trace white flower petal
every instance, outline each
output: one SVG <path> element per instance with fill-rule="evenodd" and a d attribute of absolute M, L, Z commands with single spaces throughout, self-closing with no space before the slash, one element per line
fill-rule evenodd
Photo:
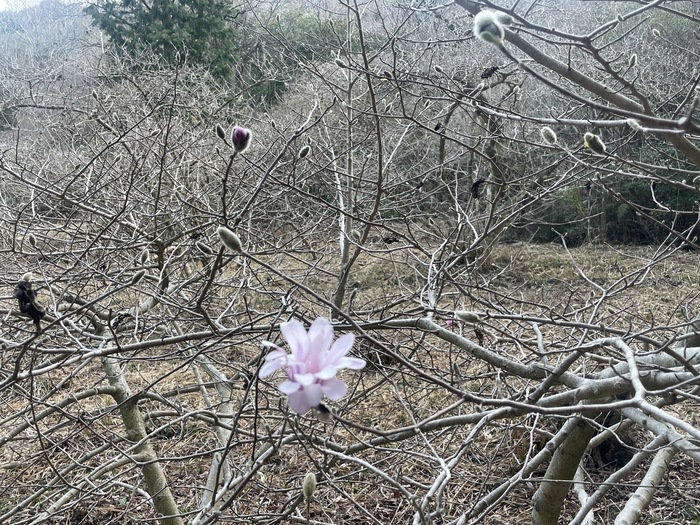
<path fill-rule="evenodd" d="M 281 358 L 285 359 L 289 356 L 288 355 L 284 350 L 278 347 L 276 348 L 278 349 L 268 352 L 268 353 L 265 358 L 267 362 Z"/>
<path fill-rule="evenodd" d="M 258 374 L 260 378 L 265 378 L 272 374 L 276 371 L 284 367 L 284 363 L 279 361 L 272 361 L 264 364 L 261 368 Z"/>
<path fill-rule="evenodd" d="M 330 348 L 333 341 L 333 328 L 329 321 L 322 317 L 317 317 L 309 328 L 308 337 L 310 347 L 317 355 L 325 352 Z"/>
<path fill-rule="evenodd" d="M 294 320 L 293 320 L 280 324 L 280 330 L 288 345 L 293 355 L 300 361 L 304 361 L 306 358 L 308 346 L 308 337 L 305 329 L 301 322 Z"/>
<path fill-rule="evenodd" d="M 280 349 L 269 352 L 265 358 L 265 364 L 260 368 L 259 377 L 263 378 L 269 376 L 277 370 L 283 368 L 287 363 L 287 353 Z"/>
<path fill-rule="evenodd" d="M 364 359 L 351 357 L 344 357 L 338 361 L 338 365 L 337 365 L 339 369 L 345 368 L 358 370 L 363 368 L 366 366 L 366 362 Z"/>
<path fill-rule="evenodd" d="M 340 399 L 342 397 L 347 393 L 347 387 L 344 382 L 336 378 L 333 378 L 322 382 L 321 387 L 322 391 L 329 399 L 334 400 Z"/>
<path fill-rule="evenodd" d="M 303 414 L 309 411 L 311 407 L 303 390 L 300 390 L 288 396 L 289 405 L 292 411 L 298 414 Z"/>
<path fill-rule="evenodd" d="M 303 363 L 293 362 L 287 361 L 287 368 L 288 378 L 295 379 L 297 375 L 307 374 L 306 365 Z"/>
<path fill-rule="evenodd" d="M 336 376 L 338 368 L 332 365 L 327 365 L 320 371 L 315 374 L 316 378 L 322 380 L 327 380 Z"/>
<path fill-rule="evenodd" d="M 341 336 L 334 342 L 327 355 L 325 360 L 326 364 L 335 364 L 349 352 L 354 343 L 355 337 L 353 333 L 349 333 Z"/>
<path fill-rule="evenodd" d="M 305 386 L 303 389 L 307 401 L 310 407 L 316 407 L 320 404 L 323 394 L 320 384 L 311 384 L 313 385 Z"/>
<path fill-rule="evenodd" d="M 284 394 L 289 395 L 300 390 L 301 390 L 302 386 L 298 383 L 290 380 L 284 380 L 277 388 Z"/>
<path fill-rule="evenodd" d="M 300 384 L 305 387 L 314 383 L 315 382 L 315 378 L 314 374 L 307 373 L 305 374 L 295 374 L 293 379 Z"/>

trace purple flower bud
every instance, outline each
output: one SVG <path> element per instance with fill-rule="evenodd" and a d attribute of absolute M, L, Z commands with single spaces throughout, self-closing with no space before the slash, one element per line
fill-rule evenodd
<path fill-rule="evenodd" d="M 239 126 L 234 126 L 231 135 L 231 141 L 235 152 L 240 153 L 246 150 L 250 143 L 251 138 L 252 134 L 250 130 L 246 128 Z"/>

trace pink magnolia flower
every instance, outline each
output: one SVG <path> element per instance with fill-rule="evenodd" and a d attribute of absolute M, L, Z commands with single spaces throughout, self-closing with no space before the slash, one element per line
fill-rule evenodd
<path fill-rule="evenodd" d="M 258 375 L 263 379 L 279 369 L 284 369 L 288 378 L 279 385 L 279 390 L 288 397 L 290 408 L 300 415 L 319 405 L 324 395 L 333 400 L 339 399 L 347 393 L 347 387 L 344 382 L 335 377 L 339 369 L 362 369 L 366 364 L 365 360 L 346 356 L 354 342 L 354 334 L 344 334 L 333 343 L 333 327 L 326 318 L 319 317 L 312 324 L 307 332 L 301 322 L 294 320 L 280 324 L 280 330 L 290 349 L 291 355 L 274 343 L 266 342 L 262 344 L 275 349 L 268 353 Z"/>
<path fill-rule="evenodd" d="M 231 134 L 231 141 L 235 152 L 240 153 L 246 150 L 250 143 L 252 135 L 251 131 L 248 129 L 237 125 L 233 127 Z"/>

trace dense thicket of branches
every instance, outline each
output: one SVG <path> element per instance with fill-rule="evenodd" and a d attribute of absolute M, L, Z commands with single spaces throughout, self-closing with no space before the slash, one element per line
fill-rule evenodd
<path fill-rule="evenodd" d="M 673 279 L 681 247 L 696 244 L 700 159 L 698 123 L 698 15 L 693 2 L 485 2 L 341 3 L 312 0 L 236 5 L 236 16 L 203 30 L 182 1 L 178 31 L 204 31 L 199 48 L 150 20 L 161 3 L 95 4 L 92 9 L 126 7 L 152 41 L 100 31 L 78 6 L 50 1 L 0 18 L 0 255 L 4 278 L 0 363 L 0 523 L 257 523 L 504 523 L 638 523 L 669 471 L 682 481 L 670 490 L 675 501 L 690 501 L 697 476 L 688 466 L 699 459 L 697 294 L 691 285 Z M 319 315 L 333 320 L 337 332 L 356 334 L 354 354 L 368 360 L 366 369 L 341 376 L 351 387 L 343 400 L 325 403 L 334 415 L 294 415 L 277 387 L 282 375 L 258 378 L 268 340 L 284 346 L 279 323 L 295 318 L 308 326 Z M 482 9 L 499 9 L 503 41 L 494 45 L 474 37 L 473 18 Z M 654 243 L 646 252 L 618 247 L 592 262 L 570 246 L 586 242 L 590 249 L 609 241 Z M 556 240 L 564 256 L 552 264 L 525 243 L 506 248 L 505 241 Z M 38 324 L 14 294 L 26 282 L 44 313 Z M 229 132 L 235 124 L 252 130 L 250 147 L 235 153 Z M 226 249 L 216 232 L 223 225 L 237 234 L 242 246 Z M 521 266 L 532 261 L 542 275 L 531 282 L 519 278 Z M 301 491 L 308 471 L 318 481 L 311 501 Z M 677 512 L 696 518 L 699 510 L 690 504 Z M 218 47 L 207 41 L 230 31 Z"/>

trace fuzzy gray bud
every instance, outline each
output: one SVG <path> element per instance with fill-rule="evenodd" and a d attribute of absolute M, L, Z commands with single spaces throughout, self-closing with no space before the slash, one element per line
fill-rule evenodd
<path fill-rule="evenodd" d="M 630 68 L 634 68 L 637 64 L 638 58 L 636 53 L 633 53 L 630 57 L 628 63 L 628 67 Z"/>
<path fill-rule="evenodd" d="M 439 74 L 443 74 L 444 72 L 443 68 L 439 65 L 435 65 L 434 68 L 435 72 Z"/>
<path fill-rule="evenodd" d="M 348 67 L 340 58 L 336 58 L 335 61 L 336 65 L 339 67 L 344 69 Z"/>
<path fill-rule="evenodd" d="M 237 234 L 236 234 L 225 226 L 221 226 L 217 228 L 217 233 L 223 245 L 230 250 L 234 252 L 242 252 L 243 250 L 242 244 L 240 239 Z"/>
<path fill-rule="evenodd" d="M 556 133 L 548 126 L 545 126 L 540 129 L 541 136 L 545 143 L 552 145 L 557 144 L 558 140 Z"/>
<path fill-rule="evenodd" d="M 224 128 L 219 124 L 217 124 L 215 130 L 217 135 L 221 140 L 225 140 L 226 134 Z"/>
<path fill-rule="evenodd" d="M 505 37 L 505 31 L 503 25 L 499 22 L 495 12 L 488 10 L 482 10 L 475 16 L 474 20 L 473 33 L 479 38 L 485 42 L 500 46 Z"/>
<path fill-rule="evenodd" d="M 22 275 L 21 280 L 25 282 L 32 282 L 33 278 L 33 276 L 32 272 L 26 272 L 26 273 Z"/>
<path fill-rule="evenodd" d="M 302 159 L 309 155 L 309 154 L 311 150 L 311 146 L 307 144 L 303 146 L 300 150 L 298 154 L 298 159 Z"/>
<path fill-rule="evenodd" d="M 146 265 L 149 262 L 150 256 L 149 250 L 145 249 L 141 252 L 139 258 L 142 265 Z"/>
<path fill-rule="evenodd" d="M 458 310 L 454 312 L 454 317 L 458 320 L 469 323 L 477 323 L 481 322 L 481 320 L 477 313 L 470 311 L 462 310 Z"/>
<path fill-rule="evenodd" d="M 632 119 L 627 119 L 626 122 L 629 127 L 636 131 L 640 131 L 643 129 L 641 124 L 638 120 Z"/>
<path fill-rule="evenodd" d="M 136 284 L 142 280 L 146 273 L 146 269 L 142 269 L 134 274 L 131 280 L 131 285 L 135 285 Z"/>
<path fill-rule="evenodd" d="M 214 255 L 214 253 L 213 249 L 206 244 L 200 241 L 198 241 L 197 243 L 196 241 L 196 246 L 203 254 L 208 255 Z"/>
<path fill-rule="evenodd" d="M 314 473 L 310 472 L 305 475 L 302 486 L 303 490 L 303 494 L 306 501 L 310 501 L 312 498 L 316 488 L 316 477 Z"/>
<path fill-rule="evenodd" d="M 32 247 L 36 248 L 37 244 L 37 240 L 35 236 L 31 233 L 29 233 L 28 238 L 29 243 Z"/>
<path fill-rule="evenodd" d="M 604 143 L 598 135 L 588 132 L 584 136 L 584 147 L 588 148 L 595 153 L 602 155 L 606 154 L 606 147 Z"/>
<path fill-rule="evenodd" d="M 504 26 L 510 26 L 513 24 L 514 20 L 512 16 L 506 13 L 500 11 L 496 11 L 495 14 L 497 21 Z"/>

